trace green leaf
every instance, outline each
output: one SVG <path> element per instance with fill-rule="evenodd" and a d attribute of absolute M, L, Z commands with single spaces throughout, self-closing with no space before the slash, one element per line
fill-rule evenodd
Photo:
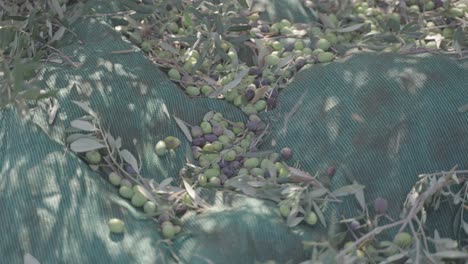
<path fill-rule="evenodd" d="M 355 184 L 344 186 L 332 192 L 333 195 L 338 197 L 343 196 L 352 195 L 357 193 L 358 192 L 363 190 L 365 186 L 354 183 Z"/>
<path fill-rule="evenodd" d="M 192 19 L 190 15 L 189 16 L 188 12 L 184 12 L 183 19 L 184 17 L 184 24 L 188 26 L 190 28 L 192 25 Z"/>
<path fill-rule="evenodd" d="M 139 172 L 138 164 L 137 160 L 128 150 L 124 149 L 120 151 L 120 155 L 124 161 L 128 163 L 138 174 Z"/>
<path fill-rule="evenodd" d="M 432 255 L 435 257 L 447 259 L 468 259 L 468 253 L 463 252 L 461 251 L 450 250 L 446 251 L 438 252 Z"/>
<path fill-rule="evenodd" d="M 49 4 L 59 17 L 61 19 L 65 18 L 64 17 L 64 13 L 62 7 L 61 7 L 59 2 L 57 1 L 59 0 L 49 0 Z"/>
<path fill-rule="evenodd" d="M 89 103 L 90 102 L 85 102 L 71 101 L 74 103 L 87 113 L 94 117 L 96 117 L 97 116 L 95 112 L 90 108 Z"/>
<path fill-rule="evenodd" d="M 323 188 L 319 188 L 321 189 L 317 189 L 309 193 L 311 199 L 312 198 L 317 198 L 321 197 L 326 194 L 328 193 L 327 189 Z"/>
<path fill-rule="evenodd" d="M 183 179 L 183 183 L 186 191 L 187 191 L 188 194 L 192 199 L 195 203 L 195 205 L 201 206 L 203 207 L 207 207 L 207 205 L 206 204 L 198 194 L 192 187 L 185 179 Z"/>
<path fill-rule="evenodd" d="M 93 139 L 85 138 L 81 138 L 70 144 L 70 146 L 71 150 L 76 153 L 80 153 L 98 149 L 105 148 L 105 146 L 97 141 Z"/>
<path fill-rule="evenodd" d="M 52 42 L 60 40 L 63 36 L 65 32 L 66 28 L 62 26 L 63 27 L 61 27 L 55 32 L 54 36 L 50 39 L 49 43 L 53 43 Z"/>
<path fill-rule="evenodd" d="M 94 131 L 96 130 L 95 126 L 91 123 L 86 121 L 80 120 L 75 120 L 71 122 L 71 126 L 75 128 L 80 129 L 86 131 Z"/>
<path fill-rule="evenodd" d="M 189 129 L 183 120 L 180 119 L 175 116 L 173 116 L 177 124 L 184 134 L 190 143 L 191 141 L 192 143 L 192 138 L 191 133 Z"/>
<path fill-rule="evenodd" d="M 242 80 L 247 74 L 249 71 L 249 69 L 247 68 L 239 72 L 238 73 L 235 78 L 234 80 L 227 84 L 225 86 L 209 95 L 210 98 L 215 98 L 221 94 L 225 93 L 226 92 L 231 89 L 235 88 L 238 84 L 239 85 Z"/>
<path fill-rule="evenodd" d="M 74 134 L 72 134 L 67 137 L 66 139 L 66 143 L 69 144 L 70 144 L 75 141 L 82 138 L 92 139 L 93 140 L 97 141 L 99 140 L 95 137 L 91 135 L 84 134 L 78 133 Z"/>
<path fill-rule="evenodd" d="M 325 217 L 322 212 L 319 206 L 313 201 L 312 202 L 312 206 L 313 204 L 314 211 L 318 217 L 320 221 L 324 227 L 327 227 L 327 224 L 325 220 Z"/>
<path fill-rule="evenodd" d="M 359 24 L 355 24 L 344 28 L 333 29 L 332 31 L 339 32 L 339 33 L 343 33 L 355 31 L 361 28 L 366 24 L 364 23 L 357 23 Z"/>

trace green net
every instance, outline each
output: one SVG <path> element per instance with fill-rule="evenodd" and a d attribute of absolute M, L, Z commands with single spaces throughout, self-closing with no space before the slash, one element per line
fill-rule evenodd
<path fill-rule="evenodd" d="M 41 75 L 42 87 L 59 89 L 58 99 L 61 106 L 53 126 L 48 124 L 46 105 L 42 104 L 32 111 L 31 118 L 23 120 L 11 109 L 0 112 L 0 211 L 0 222 L 2 263 L 19 263 L 25 253 L 30 253 L 43 263 L 252 263 L 259 261 L 275 260 L 279 263 L 298 263 L 308 258 L 301 242 L 305 239 L 323 241 L 338 231 L 333 226 L 287 228 L 282 218 L 275 212 L 276 204 L 243 196 L 210 191 L 205 198 L 214 207 L 200 215 L 184 216 L 184 233 L 172 243 L 161 240 L 156 221 L 138 219 L 138 213 L 98 174 L 90 170 L 88 165 L 66 149 L 64 133 L 71 121 L 84 113 L 71 101 L 88 101 L 113 135 L 122 137 L 124 147 L 141 156 L 143 176 L 160 181 L 169 177 L 178 178 L 178 171 L 183 166 L 189 142 L 183 140 L 180 150 L 171 155 L 157 157 L 154 152 L 155 143 L 169 134 L 184 140 L 184 136 L 172 118 L 172 114 L 191 124 L 199 123 L 207 111 L 214 110 L 235 121 L 243 121 L 247 118 L 234 106 L 215 99 L 190 99 L 181 91 L 151 62 L 140 51 L 119 53 L 134 48 L 102 18 L 85 18 L 76 23 L 73 29 L 82 43 L 66 44 L 61 50 L 80 67 L 48 64 Z M 273 126 L 268 140 L 260 149 L 280 149 L 287 146 L 295 151 L 291 164 L 306 171 L 324 173 L 329 166 L 337 167 L 336 174 L 329 179 L 332 190 L 354 182 L 365 185 L 365 198 L 367 203 L 380 196 L 390 200 L 389 215 L 398 219 L 404 199 L 417 179 L 418 174 L 449 169 L 457 164 L 462 168 L 467 167 L 465 154 L 468 148 L 466 115 L 458 112 L 458 108 L 466 103 L 467 64 L 447 57 L 430 55 L 361 54 L 339 62 L 303 70 L 280 96 L 277 109 L 260 115 Z M 446 204 L 435 214 L 429 214 L 428 230 L 437 229 L 442 236 L 455 237 L 460 227 L 452 224 L 456 210 Z M 326 212 L 327 221 L 336 222 L 342 215 L 353 217 L 359 206 L 355 199 L 345 199 L 343 204 L 331 206 Z M 110 235 L 107 225 L 108 218 L 119 217 L 125 221 L 127 231 L 124 236 Z M 95 1 L 91 6 L 97 10 L 116 10 L 115 3 Z"/>

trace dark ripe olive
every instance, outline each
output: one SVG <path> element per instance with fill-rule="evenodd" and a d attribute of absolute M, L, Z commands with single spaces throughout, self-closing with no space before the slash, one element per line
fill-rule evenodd
<path fill-rule="evenodd" d="M 206 141 L 203 137 L 197 137 L 199 138 L 195 138 L 192 142 L 192 145 L 196 146 L 201 147 L 205 145 Z"/>
<path fill-rule="evenodd" d="M 290 52 L 294 50 L 294 43 L 289 43 L 289 42 L 284 46 L 284 50 L 287 52 Z"/>
<path fill-rule="evenodd" d="M 235 169 L 240 169 L 241 165 L 242 164 L 238 161 L 237 160 L 230 162 L 230 166 Z"/>
<path fill-rule="evenodd" d="M 218 161 L 218 166 L 219 164 L 220 168 L 224 168 L 230 166 L 230 163 L 227 161 L 223 159 L 219 162 Z"/>
<path fill-rule="evenodd" d="M 333 166 L 331 166 L 327 168 L 327 175 L 331 177 L 334 176 L 335 172 L 336 172 L 336 168 Z"/>
<path fill-rule="evenodd" d="M 131 165 L 126 165 L 125 170 L 128 172 L 126 173 L 133 174 L 137 174 L 137 173 Z"/>
<path fill-rule="evenodd" d="M 217 136 L 221 136 L 223 134 L 224 130 L 221 126 L 215 125 L 212 128 L 213 134 L 215 134 Z"/>
<path fill-rule="evenodd" d="M 285 149 L 284 147 L 281 151 L 281 155 L 284 160 L 289 160 L 292 156 L 292 151 L 291 149 L 286 147 Z"/>
<path fill-rule="evenodd" d="M 251 131 L 255 131 L 259 128 L 258 127 L 259 122 L 255 121 L 248 121 L 246 125 L 246 128 Z"/>
<path fill-rule="evenodd" d="M 265 170 L 264 175 L 265 180 L 266 179 L 271 178 L 270 172 L 267 170 Z"/>
<path fill-rule="evenodd" d="M 306 62 L 305 58 L 301 57 L 298 57 L 295 62 L 295 66 L 297 70 L 299 70 L 303 67 L 305 66 Z"/>
<path fill-rule="evenodd" d="M 360 227 L 360 223 L 356 220 L 353 220 L 350 224 L 350 229 L 354 231 L 355 230 L 356 230 Z"/>
<path fill-rule="evenodd" d="M 249 73 L 247 74 L 254 76 L 261 76 L 263 72 L 262 71 L 262 70 L 257 67 L 252 67 L 249 69 Z"/>
<path fill-rule="evenodd" d="M 165 213 L 164 213 L 160 215 L 158 219 L 158 222 L 161 224 L 167 221 L 170 221 L 171 219 L 169 214 Z"/>
<path fill-rule="evenodd" d="M 174 209 L 175 213 L 179 216 L 185 214 L 187 210 L 188 209 L 186 204 L 182 203 L 178 203 Z"/>
<path fill-rule="evenodd" d="M 220 175 L 219 179 L 220 179 L 222 186 L 229 178 L 229 177 L 225 175 Z"/>
<path fill-rule="evenodd" d="M 218 140 L 218 136 L 217 136 L 214 134 L 206 134 L 204 137 L 207 142 L 211 143 Z"/>
<path fill-rule="evenodd" d="M 223 168 L 222 169 L 222 173 L 228 177 L 232 177 L 233 176 L 235 172 L 232 167 L 228 166 Z"/>
<path fill-rule="evenodd" d="M 271 81 L 268 79 L 263 79 L 262 78 L 261 83 L 262 86 L 269 85 L 271 84 Z"/>
<path fill-rule="evenodd" d="M 247 89 L 245 93 L 245 98 L 246 96 L 247 101 L 251 101 L 254 97 L 255 95 L 255 91 L 251 89 Z"/>
<path fill-rule="evenodd" d="M 260 31 L 263 33 L 267 33 L 271 30 L 270 29 L 269 25 L 265 24 L 263 24 L 259 26 Z"/>
<path fill-rule="evenodd" d="M 381 197 L 379 197 L 374 200 L 374 208 L 377 214 L 383 214 L 387 211 L 388 207 L 388 203 L 387 200 Z"/>

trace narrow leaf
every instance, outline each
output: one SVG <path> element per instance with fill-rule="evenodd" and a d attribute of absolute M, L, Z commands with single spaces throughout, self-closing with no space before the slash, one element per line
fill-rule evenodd
<path fill-rule="evenodd" d="M 467 112 L 468 110 L 468 104 L 465 105 L 461 106 L 458 108 L 459 113 L 460 112 Z"/>
<path fill-rule="evenodd" d="M 312 200 L 312 204 L 314 208 L 314 211 L 318 217 L 320 221 L 324 227 L 327 227 L 327 222 L 326 224 L 325 218 L 322 212 L 317 204 L 313 201 Z"/>
<path fill-rule="evenodd" d="M 80 153 L 98 149 L 105 148 L 105 146 L 95 140 L 87 138 L 82 138 L 73 142 L 70 146 L 71 150 L 77 153 Z"/>
<path fill-rule="evenodd" d="M 327 189 L 323 188 L 319 188 L 321 189 L 317 189 L 309 193 L 310 198 L 317 198 L 321 197 L 327 193 Z"/>
<path fill-rule="evenodd" d="M 227 84 L 225 86 L 209 95 L 210 98 L 215 98 L 221 94 L 225 93 L 226 92 L 231 89 L 235 88 L 242 80 L 247 74 L 249 71 L 249 69 L 247 68 L 245 69 L 244 69 L 240 72 L 237 75 L 234 80 Z"/>
<path fill-rule="evenodd" d="M 192 143 L 192 137 L 189 129 L 183 120 L 180 119 L 175 116 L 173 116 L 177 124 L 184 134 L 190 143 L 191 141 Z"/>
<path fill-rule="evenodd" d="M 364 186 L 357 184 L 354 184 L 350 185 L 344 186 L 332 192 L 334 193 L 331 193 L 335 196 L 340 197 L 338 196 L 343 196 L 355 194 L 359 191 L 363 190 L 364 188 Z"/>
<path fill-rule="evenodd" d="M 450 250 L 446 251 L 438 252 L 432 255 L 435 257 L 447 259 L 468 259 L 468 253 L 463 252 L 461 251 Z"/>
<path fill-rule="evenodd" d="M 159 188 L 163 189 L 170 184 L 173 180 L 173 178 L 171 177 L 169 178 L 167 178 L 162 181 L 159 185 Z"/>
<path fill-rule="evenodd" d="M 126 163 L 127 162 L 138 174 L 139 172 L 138 163 L 136 159 L 128 150 L 124 149 L 121 152 L 120 150 L 120 155 Z"/>
<path fill-rule="evenodd" d="M 94 125 L 89 122 L 81 120 L 75 120 L 71 122 L 71 126 L 75 128 L 80 129 L 84 131 L 95 131 L 96 129 Z"/>
<path fill-rule="evenodd" d="M 28 253 L 26 253 L 23 257 L 23 263 L 26 264 L 40 264 L 40 263 L 35 257 Z"/>
<path fill-rule="evenodd" d="M 85 102 L 71 101 L 77 105 L 83 110 L 94 117 L 96 117 L 96 113 L 90 108 L 89 103 L 90 102 Z"/>
<path fill-rule="evenodd" d="M 69 144 L 70 144 L 75 141 L 79 139 L 84 138 L 92 139 L 96 141 L 98 141 L 99 140 L 95 137 L 90 135 L 78 133 L 74 134 L 72 134 L 67 137 L 66 139 L 66 143 Z"/>
<path fill-rule="evenodd" d="M 172 53 L 175 55 L 179 55 L 179 54 L 176 49 L 167 43 L 163 41 L 161 41 L 160 44 L 161 48 L 163 48 L 163 49 Z"/>
<path fill-rule="evenodd" d="M 253 187 L 257 188 L 265 186 L 267 184 L 266 182 L 258 181 L 249 181 L 248 184 Z"/>
<path fill-rule="evenodd" d="M 355 24 L 344 28 L 341 28 L 333 30 L 333 31 L 341 33 L 343 33 L 355 31 L 361 28 L 366 24 L 364 23 L 357 23 L 359 24 Z"/>
<path fill-rule="evenodd" d="M 64 17 L 63 9 L 62 8 L 59 3 L 58 0 L 49 0 L 49 3 L 55 12 L 56 12 L 60 19 L 63 19 Z"/>
<path fill-rule="evenodd" d="M 61 26 L 50 40 L 49 43 L 53 43 L 52 42 L 60 40 L 63 36 L 65 32 L 66 28 L 62 26 L 62 28 Z"/>
<path fill-rule="evenodd" d="M 293 218 L 288 218 L 288 219 L 287 223 L 288 227 L 294 227 L 298 225 L 304 218 L 305 217 L 295 217 Z"/>

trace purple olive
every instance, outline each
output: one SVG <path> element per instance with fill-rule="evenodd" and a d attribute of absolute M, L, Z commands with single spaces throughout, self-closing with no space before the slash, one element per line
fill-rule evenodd
<path fill-rule="evenodd" d="M 171 219 L 170 215 L 166 213 L 164 213 L 160 215 L 158 219 L 158 222 L 161 224 L 167 221 L 170 221 Z"/>
<path fill-rule="evenodd" d="M 219 176 L 219 178 L 221 182 L 222 186 L 229 178 L 228 176 L 222 174 L 222 175 Z"/>
<path fill-rule="evenodd" d="M 270 27 L 266 24 L 261 24 L 259 28 L 262 33 L 268 33 L 270 31 Z"/>
<path fill-rule="evenodd" d="M 229 162 L 223 159 L 222 160 L 218 162 L 218 165 L 221 167 L 219 168 L 224 168 L 229 166 L 230 164 Z"/>
<path fill-rule="evenodd" d="M 215 134 L 217 136 L 221 136 L 223 134 L 224 130 L 221 126 L 215 125 L 212 128 L 213 134 Z"/>
<path fill-rule="evenodd" d="M 214 134 L 206 134 L 204 137 L 207 142 L 211 143 L 218 140 L 218 136 L 217 136 Z"/>
<path fill-rule="evenodd" d="M 291 149 L 286 147 L 285 149 L 284 147 L 281 151 L 281 155 L 284 160 L 289 160 L 292 156 L 292 151 Z"/>
<path fill-rule="evenodd" d="M 183 178 L 181 177 L 186 177 L 187 173 L 187 168 L 183 167 L 185 168 L 181 168 L 179 171 L 179 177 Z"/>
<path fill-rule="evenodd" d="M 260 78 L 256 78 L 254 81 L 254 83 L 256 87 L 260 87 L 261 86 L 260 83 Z"/>
<path fill-rule="evenodd" d="M 131 165 L 126 165 L 125 170 L 130 174 L 137 174 L 137 173 Z"/>
<path fill-rule="evenodd" d="M 295 66 L 297 70 L 299 70 L 305 66 L 306 62 L 307 62 L 305 58 L 301 57 L 298 57 L 295 62 Z"/>
<path fill-rule="evenodd" d="M 201 154 L 201 149 L 202 151 L 201 147 L 197 146 L 192 146 L 192 153 L 194 158 L 197 159 L 199 158 Z"/>
<path fill-rule="evenodd" d="M 193 126 L 191 129 L 191 133 L 192 137 L 199 137 L 203 135 L 203 132 L 200 126 Z"/>
<path fill-rule="evenodd" d="M 245 93 L 245 98 L 246 96 L 247 101 L 251 101 L 254 97 L 255 95 L 255 91 L 251 89 L 247 89 Z"/>
<path fill-rule="evenodd" d="M 261 83 L 262 86 L 269 85 L 271 84 L 271 81 L 268 79 L 263 79 L 262 78 Z"/>
<path fill-rule="evenodd" d="M 174 209 L 175 213 L 179 216 L 185 214 L 187 210 L 188 209 L 186 205 L 182 203 L 178 203 Z"/>
<path fill-rule="evenodd" d="M 374 200 L 374 208 L 377 214 L 383 214 L 387 211 L 388 207 L 388 203 L 387 200 L 381 197 L 379 197 Z"/>
<path fill-rule="evenodd" d="M 435 0 L 434 3 L 434 7 L 437 8 L 442 7 L 444 3 L 444 1 L 442 0 Z"/>
<path fill-rule="evenodd" d="M 267 170 L 265 170 L 264 175 L 265 180 L 266 179 L 271 178 L 270 172 Z"/>
<path fill-rule="evenodd" d="M 246 128 L 251 131 L 255 131 L 259 128 L 258 127 L 259 122 L 255 121 L 248 121 L 246 125 Z"/>
<path fill-rule="evenodd" d="M 230 161 L 230 166 L 235 169 L 240 169 L 241 165 L 242 166 L 240 162 L 236 160 L 231 162 Z"/>
<path fill-rule="evenodd" d="M 230 167 L 229 166 L 227 167 L 222 168 L 222 173 L 228 177 L 232 177 L 234 174 L 234 170 Z"/>
<path fill-rule="evenodd" d="M 360 223 L 356 220 L 352 220 L 354 221 L 351 221 L 350 225 L 350 229 L 354 231 L 355 230 L 356 230 L 360 227 Z"/>
<path fill-rule="evenodd" d="M 330 177 L 334 176 L 335 172 L 336 172 L 336 168 L 333 166 L 331 166 L 327 168 L 327 175 Z"/>
<path fill-rule="evenodd" d="M 289 52 L 293 51 L 294 49 L 294 43 L 288 42 L 284 47 L 284 51 Z"/>
<path fill-rule="evenodd" d="M 193 138 L 192 145 L 195 146 L 201 147 L 205 145 L 206 141 L 203 137 L 199 137 L 194 139 Z"/>
<path fill-rule="evenodd" d="M 241 156 L 236 156 L 236 159 L 235 160 L 240 162 L 244 162 L 243 161 L 244 158 Z"/>

